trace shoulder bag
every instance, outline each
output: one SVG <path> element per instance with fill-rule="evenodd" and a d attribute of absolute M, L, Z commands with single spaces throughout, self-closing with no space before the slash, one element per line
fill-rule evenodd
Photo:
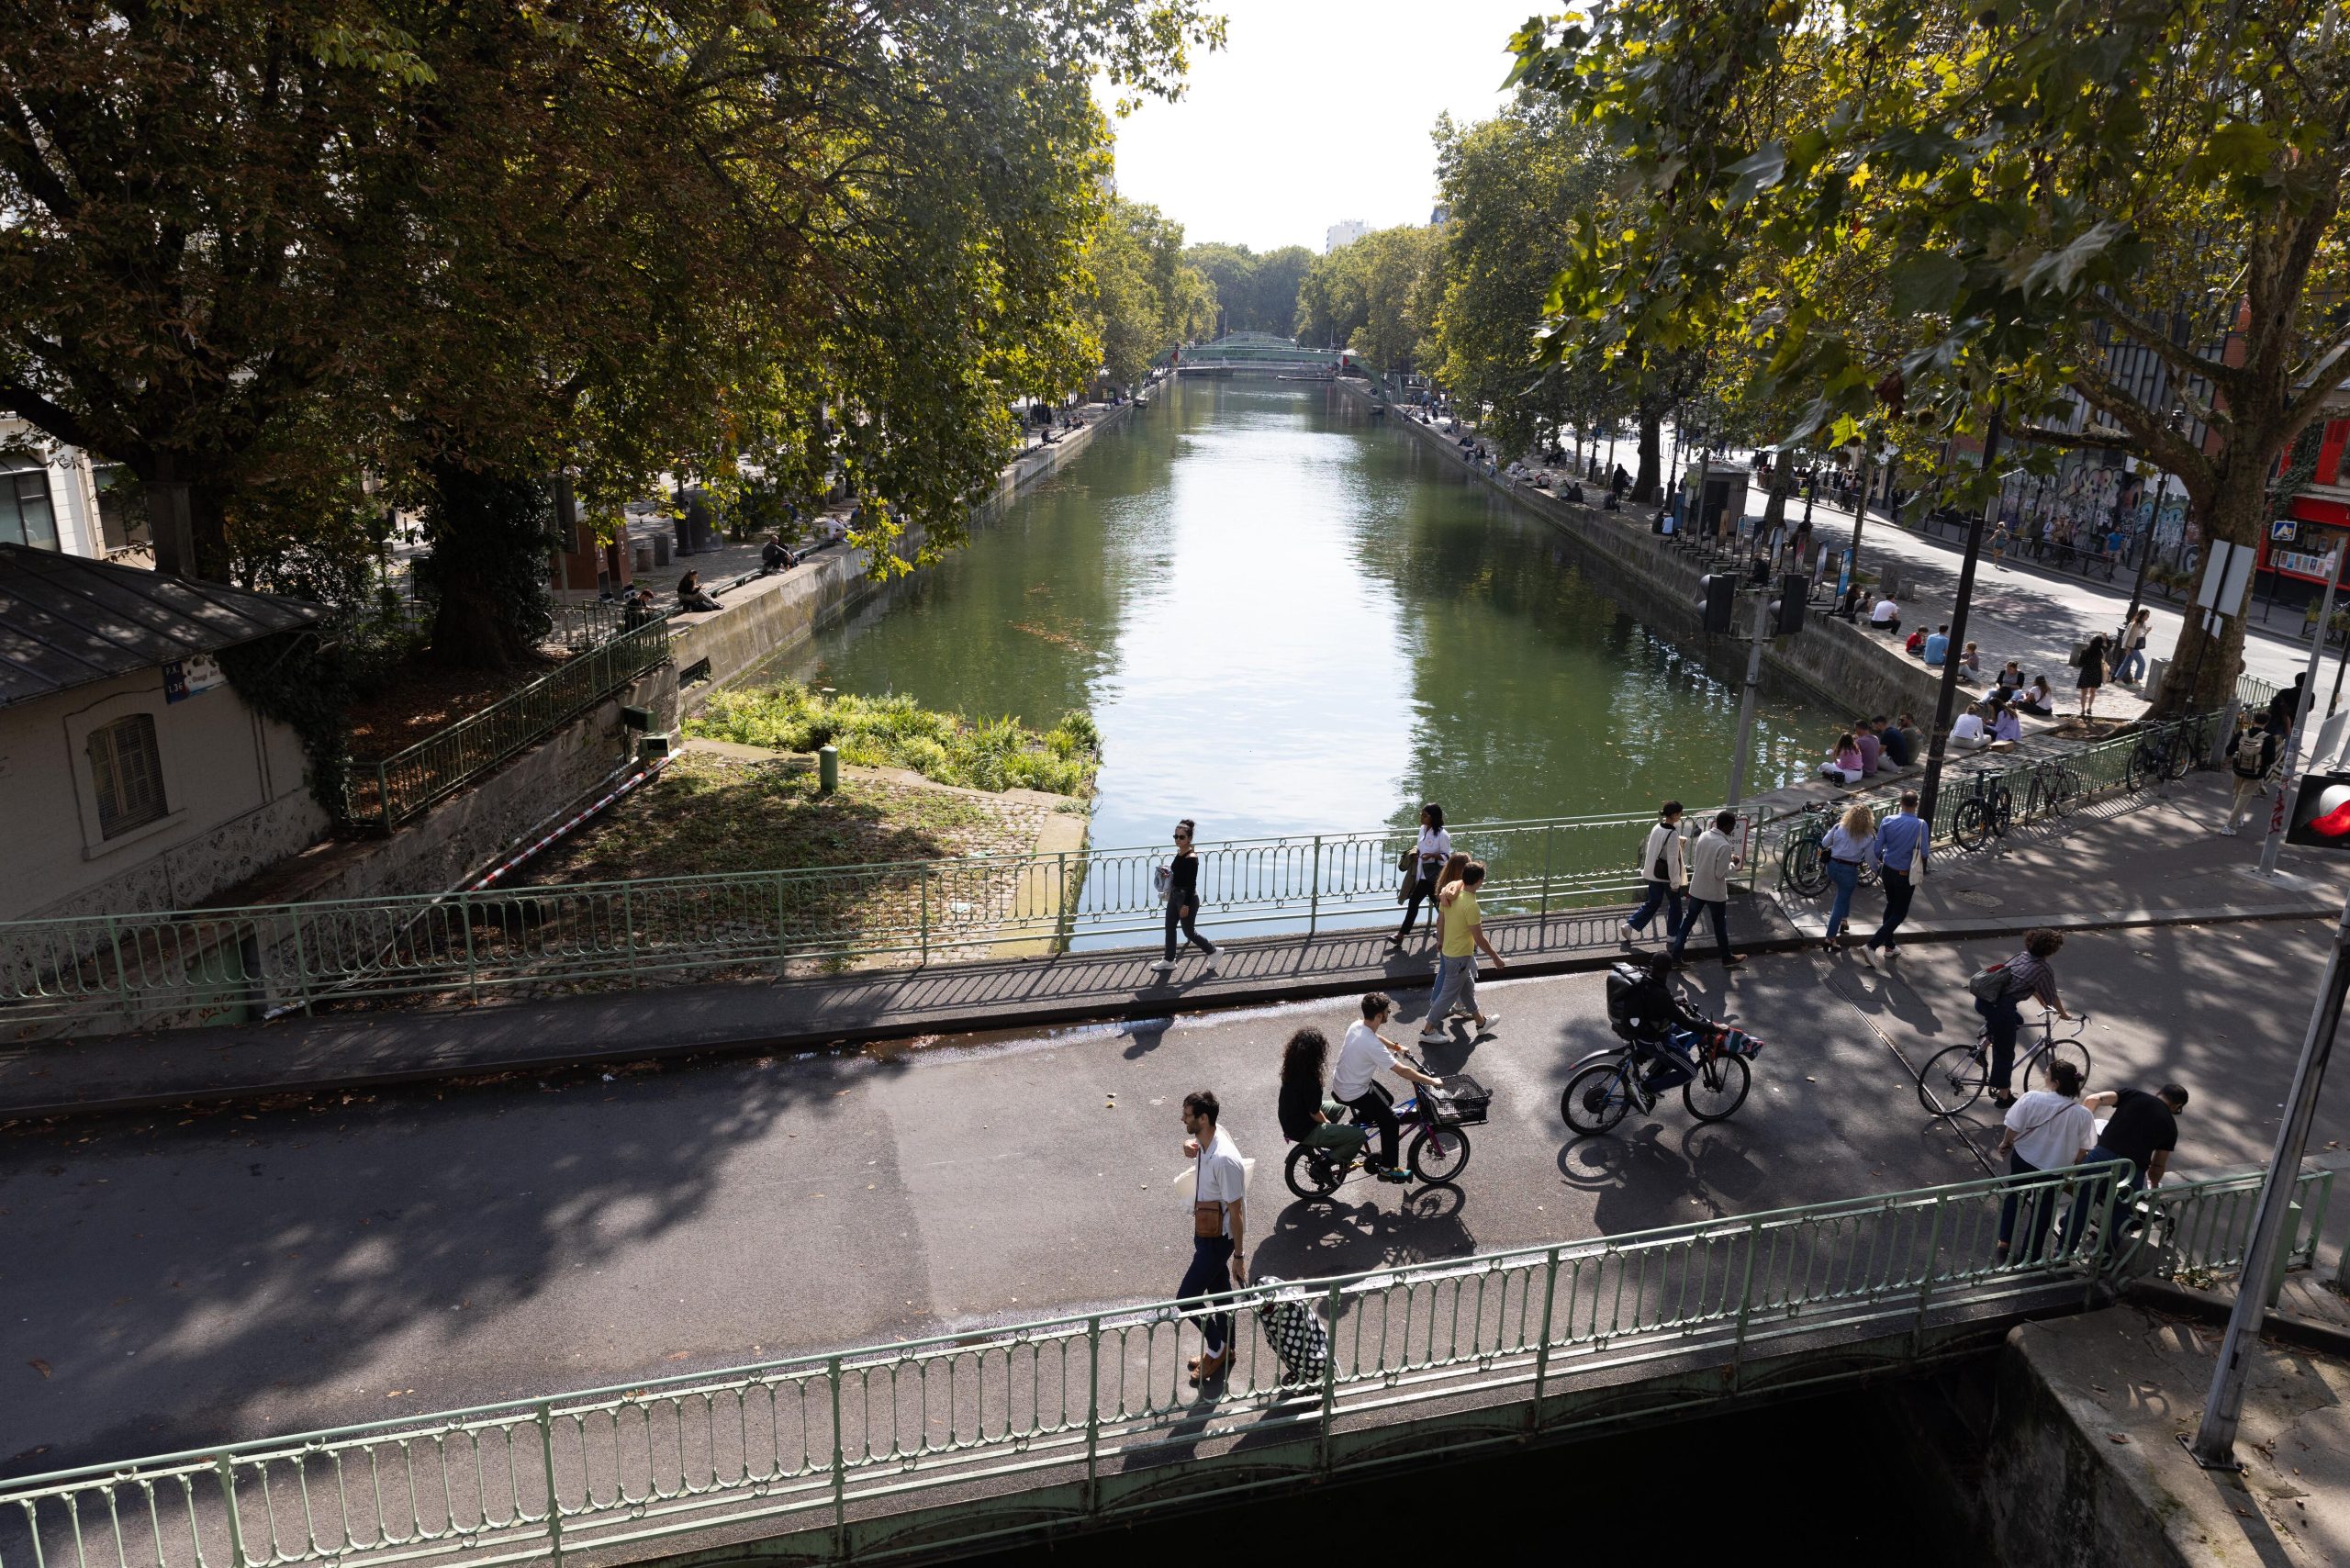
<path fill-rule="evenodd" d="M 1968 989 L 1975 999 L 1985 1002 L 1996 1001 L 2006 994 L 2009 978 L 2007 971 L 2007 962 L 2002 962 L 1986 967 L 1972 975 L 1968 981 Z"/>
<path fill-rule="evenodd" d="M 1199 1195 L 1203 1187 L 1204 1159 L 1207 1145 L 1203 1143 L 1195 1163 L 1193 1220 L 1195 1238 L 1213 1238 L 1224 1235 L 1224 1204 L 1221 1201 L 1202 1199 Z"/>

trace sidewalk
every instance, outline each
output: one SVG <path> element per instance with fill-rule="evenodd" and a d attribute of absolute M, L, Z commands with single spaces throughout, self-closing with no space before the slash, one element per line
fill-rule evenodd
<path fill-rule="evenodd" d="M 2130 599 L 2130 581 L 2104 585 L 2029 566 L 1993 565 L 1986 552 L 1978 565 L 1966 635 L 1980 645 L 1986 680 L 2009 656 L 2020 659 L 2025 675 L 2045 674 L 2055 692 L 2060 714 L 2076 707 L 2070 662 L 2073 649 L 2092 635 L 2115 633 Z M 1863 573 L 1877 570 L 1889 558 L 1897 564 L 1904 628 L 1943 624 L 1950 620 L 1963 553 L 1961 543 L 1921 535 L 1872 513 L 1861 531 L 1860 559 Z M 2255 624 L 2244 644 L 2247 675 L 2281 687 L 2307 666 L 2309 645 Z M 2143 604 L 2152 611 L 2149 659 L 2168 657 L 2184 624 L 2180 611 L 2150 596 Z M 1850 542 L 1852 513 L 1820 501 L 1813 509 L 1814 537 L 1834 551 Z M 2148 704 L 2141 693 L 2109 681 L 2098 698 L 2097 717 L 2131 720 L 2143 714 Z M 2319 669 L 2320 701 L 2330 689 L 2336 655 L 2329 655 Z M 1790 523 L 1802 517 L 1800 497 L 1787 508 Z"/>
<path fill-rule="evenodd" d="M 1392 924 L 1304 936 L 1225 937 L 1207 918 L 1202 933 L 1225 943 L 1220 975 L 1207 978 L 1189 954 L 1167 980 L 1149 971 L 1156 947 L 854 973 L 835 978 L 672 987 L 467 1008 L 381 1011 L 278 1022 L 30 1043 L 0 1049 L 0 1126 L 6 1120 L 218 1101 L 718 1051 L 774 1052 L 909 1036 L 1041 1027 L 1260 1005 L 1382 989 L 1399 993 L 1402 1022 L 1419 1020 L 1434 969 L 1432 943 L 1416 936 L 1399 956 L 1384 946 Z M 1489 921 L 1486 931 L 1516 978 L 1598 969 L 1620 956 L 1623 908 Z M 1733 902 L 1732 939 L 1748 953 L 1793 948 L 1805 941 L 1765 899 Z M 1700 934 L 1699 951 L 1711 953 L 1709 931 Z"/>
<path fill-rule="evenodd" d="M 1169 982 L 1150 973 L 1151 947 L 863 973 L 782 982 L 684 986 L 466 1008 L 373 1012 L 251 1025 L 20 1045 L 0 1052 L 0 1120 L 101 1112 L 713 1052 L 773 1052 L 912 1036 L 1042 1027 L 1259 1006 L 1381 989 L 1400 993 L 1404 1023 L 1420 1018 L 1433 964 L 1424 942 L 1391 956 L 1379 928 L 1229 940 L 1221 974 L 1206 978 L 1188 957 Z M 2288 852 L 2274 883 L 2249 875 L 2259 840 L 2211 834 L 2226 790 L 2215 775 L 2176 785 L 2167 800 L 2132 810 L 2099 804 L 2050 826 L 2021 829 L 1977 857 L 1941 853 L 1902 935 L 1906 944 L 2012 934 L 2041 925 L 2070 929 L 2328 916 L 2340 909 L 2344 874 L 2335 865 Z M 1513 979 L 1601 969 L 1622 954 L 1620 907 L 1489 924 Z M 1755 955 L 1810 948 L 1822 934 L 1828 902 L 1758 896 L 1733 902 L 1733 940 Z M 1873 930 L 1883 904 L 1873 888 L 1855 901 L 1856 928 Z M 1714 972 L 1703 932 L 1691 955 L 1694 974 Z"/>

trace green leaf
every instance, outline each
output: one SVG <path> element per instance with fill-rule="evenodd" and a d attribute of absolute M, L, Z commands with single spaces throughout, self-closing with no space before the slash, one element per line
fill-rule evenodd
<path fill-rule="evenodd" d="M 1963 263 L 1945 255 L 1928 253 L 1911 257 L 1888 269 L 1887 281 L 1895 311 L 1904 315 L 1950 312 L 1967 272 Z"/>

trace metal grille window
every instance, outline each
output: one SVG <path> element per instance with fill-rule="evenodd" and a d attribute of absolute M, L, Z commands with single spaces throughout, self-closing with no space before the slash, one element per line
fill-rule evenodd
<path fill-rule="evenodd" d="M 47 471 L 41 468 L 0 474 L 0 542 L 53 550 L 60 548 Z"/>
<path fill-rule="evenodd" d="M 166 806 L 152 716 L 137 714 L 117 721 L 91 733 L 87 742 L 102 837 L 108 839 L 163 817 Z"/>

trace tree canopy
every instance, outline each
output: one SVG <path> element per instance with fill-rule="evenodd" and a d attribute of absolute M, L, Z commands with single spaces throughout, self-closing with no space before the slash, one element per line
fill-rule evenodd
<path fill-rule="evenodd" d="M 1115 383 L 1130 386 L 1141 380 L 1154 360 L 1172 345 L 1214 334 L 1218 308 L 1218 289 L 1183 246 L 1181 227 L 1164 218 L 1156 207 L 1113 196 L 1087 253 L 1087 271 L 1092 281 L 1091 327 L 1101 342 L 1101 363 Z"/>
<path fill-rule="evenodd" d="M 1126 95 L 1178 92 L 1188 50 L 1221 37 L 1193 0 L 690 0 L 650 6 L 608 0 L 223 0 L 198 7 L 25 0 L 0 36 L 0 406 L 56 439 L 128 465 L 154 496 L 185 496 L 198 574 L 225 578 L 266 552 L 257 498 L 322 459 L 380 476 L 397 494 L 571 472 L 590 499 L 635 492 L 665 467 L 730 476 L 750 463 L 791 494 L 813 498 L 842 475 L 864 492 L 877 570 L 901 569 L 909 524 L 933 552 L 960 538 L 962 500 L 991 474 L 1013 441 L 1009 396 L 1082 385 L 1101 361 L 1084 263 L 1105 211 L 1109 131 L 1087 85 L 1099 73 Z"/>
<path fill-rule="evenodd" d="M 1283 337 L 1293 336 L 1297 319 L 1299 286 L 1314 259 L 1311 251 L 1295 244 L 1259 254 L 1244 245 L 1212 242 L 1192 244 L 1184 251 L 1185 260 L 1204 274 L 1215 289 L 1219 318 L 1214 335 L 1253 331 Z"/>
<path fill-rule="evenodd" d="M 1415 368 L 1438 305 L 1438 230 L 1425 226 L 1401 226 L 1370 232 L 1340 249 L 1313 259 L 1300 285 L 1295 337 L 1306 345 L 1349 347 L 1374 369 L 1405 373 Z"/>
<path fill-rule="evenodd" d="M 1841 442 L 1887 419 L 1948 437 L 1981 432 L 1993 412 L 2042 446 L 2087 445 L 2132 454 L 2179 476 L 2206 538 L 2253 543 L 2279 458 L 2335 395 L 2349 346 L 2341 302 L 2350 292 L 2340 207 L 2350 148 L 2350 39 L 2321 0 L 2247 7 L 2214 0 L 1731 0 L 1696 11 L 1666 0 L 1611 0 L 1587 14 L 1520 33 L 1521 80 L 1620 148 L 1633 174 L 1622 222 L 1585 235 L 1562 281 L 1561 317 L 1600 323 L 1619 354 L 1659 353 L 1709 342 L 1741 322 L 1758 345 L 1753 383 L 1792 410 L 1781 437 Z M 2161 700 L 2208 708 L 2233 683 L 2244 628 L 2234 620 L 2213 649 L 2190 622 Z M 1979 503 L 1994 477 L 1943 478 L 1945 494 Z"/>

